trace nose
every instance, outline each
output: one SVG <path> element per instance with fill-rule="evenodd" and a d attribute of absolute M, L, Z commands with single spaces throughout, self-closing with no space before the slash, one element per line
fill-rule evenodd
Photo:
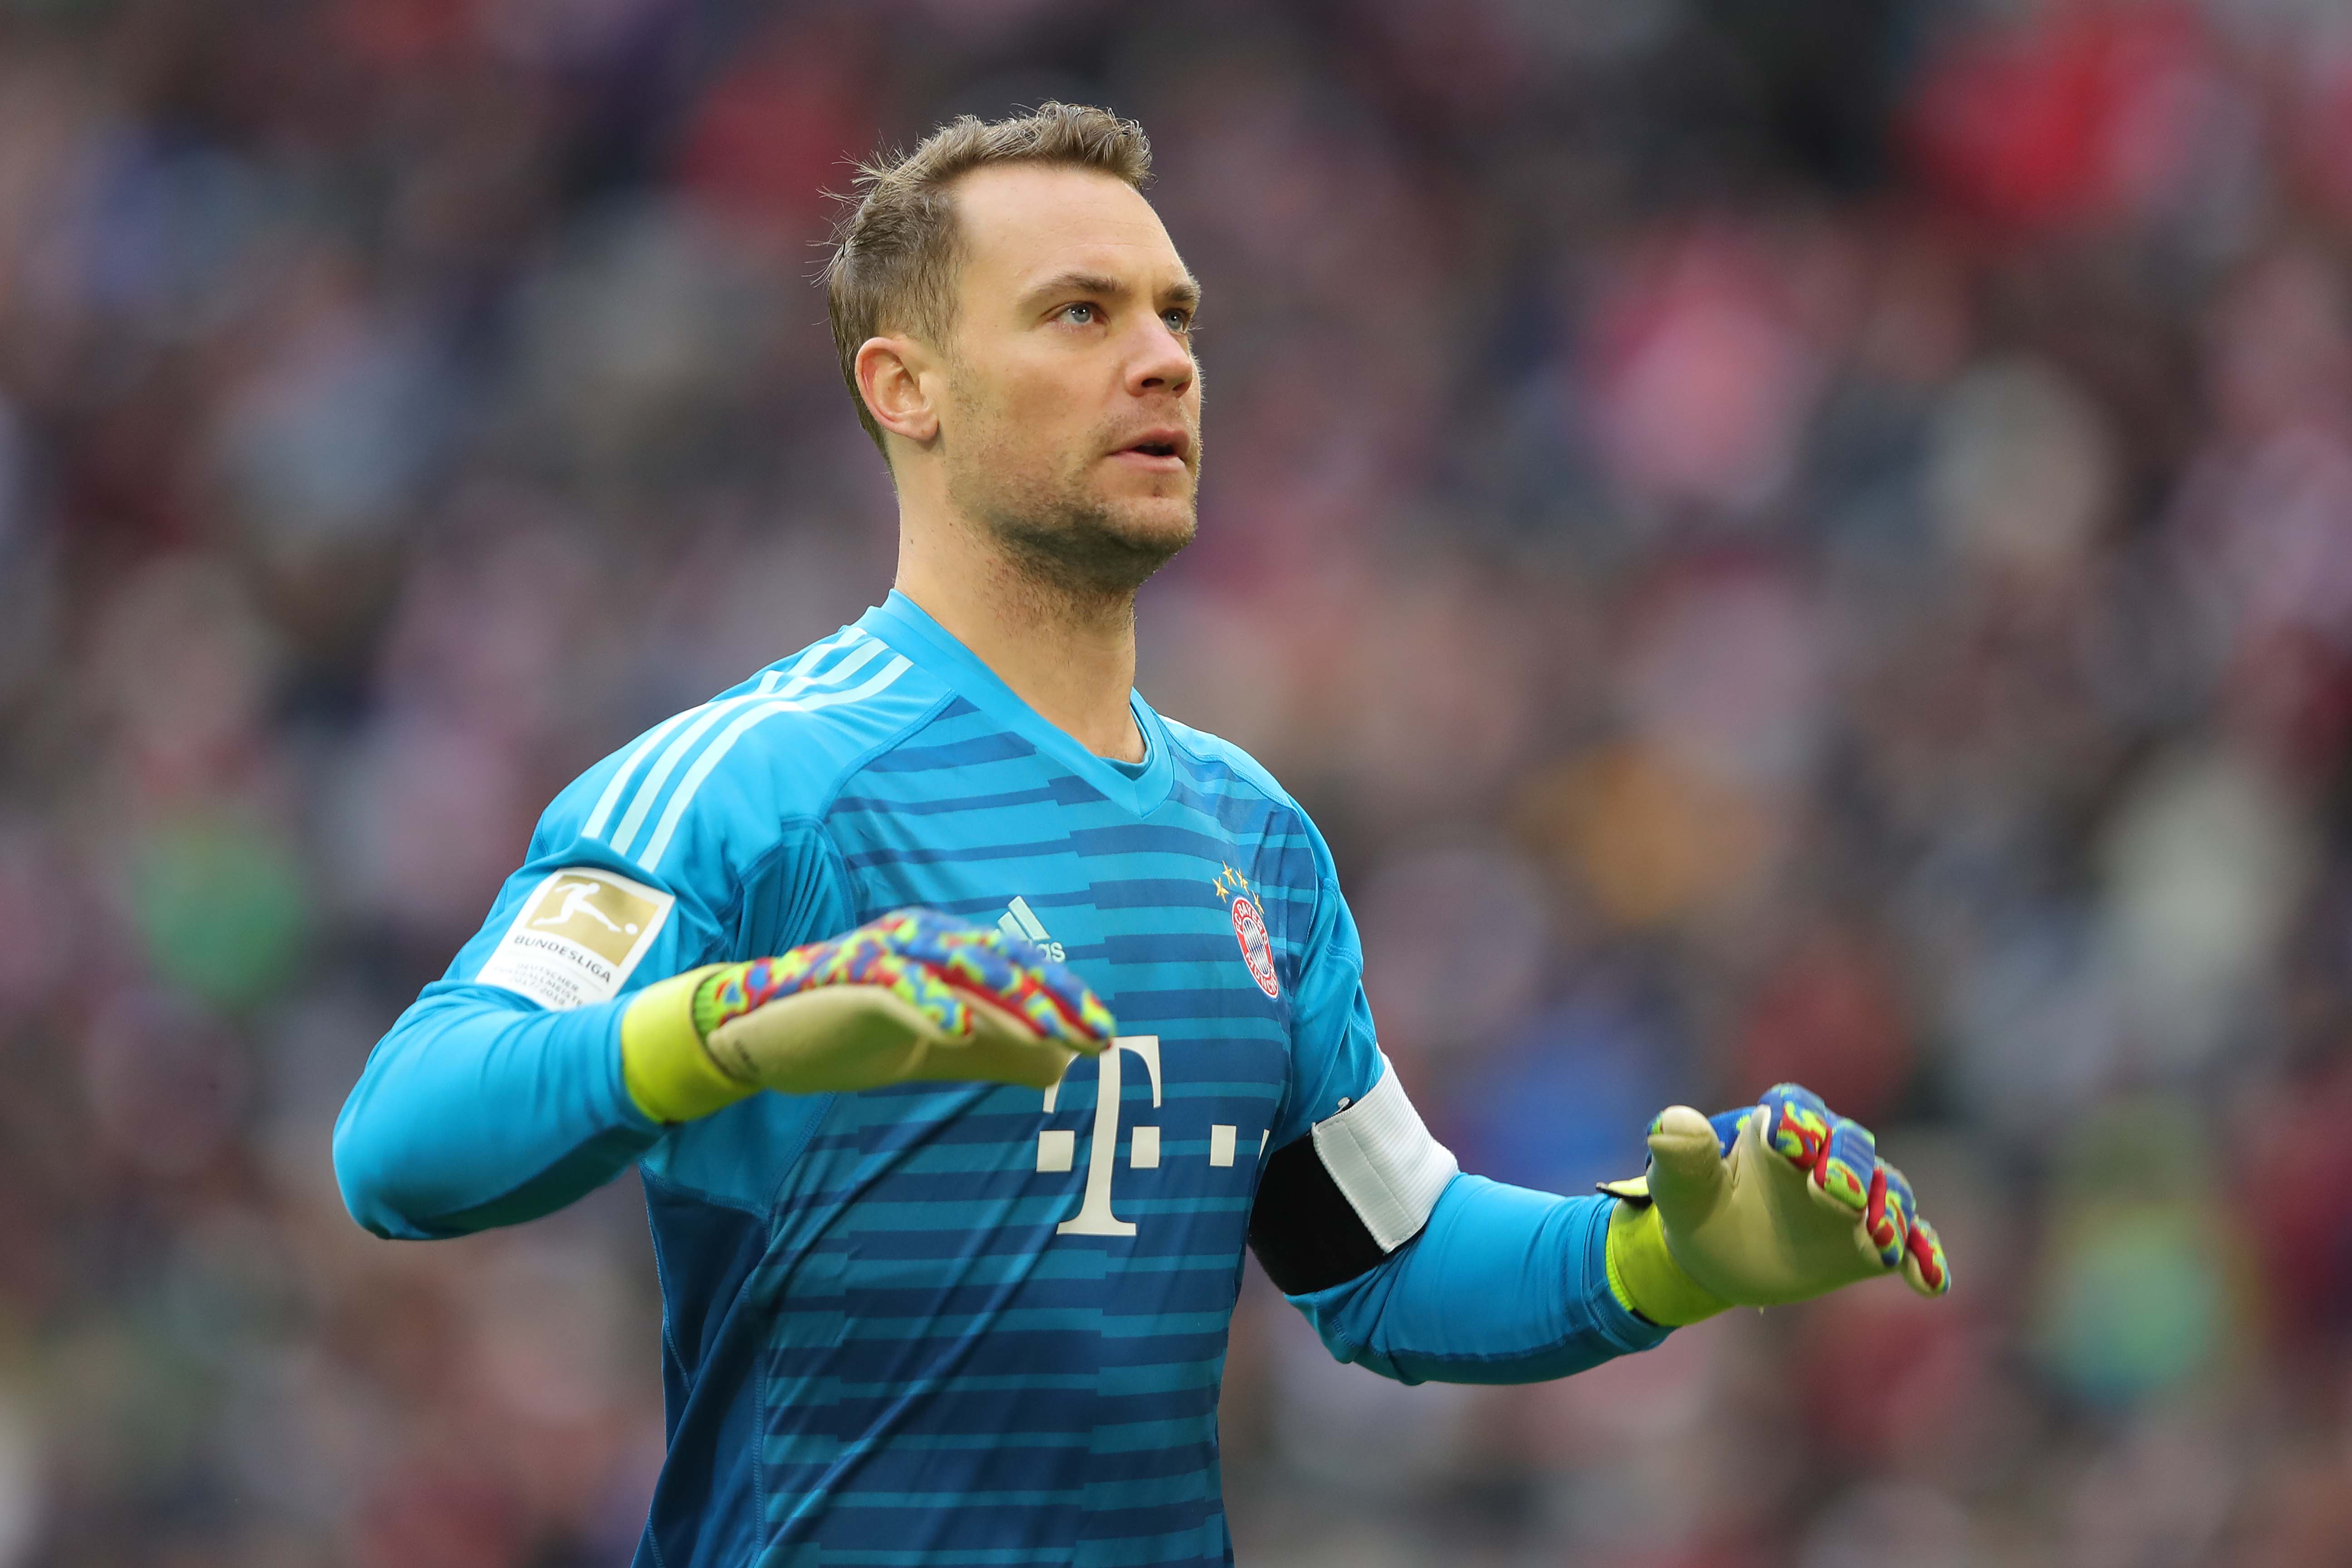
<path fill-rule="evenodd" d="M 1192 387 L 1197 370 L 1189 343 L 1182 336 L 1170 329 L 1164 320 L 1155 316 L 1147 318 L 1141 329 L 1143 336 L 1128 365 L 1127 389 L 1138 396 L 1152 393 L 1166 393 L 1181 396 Z"/>

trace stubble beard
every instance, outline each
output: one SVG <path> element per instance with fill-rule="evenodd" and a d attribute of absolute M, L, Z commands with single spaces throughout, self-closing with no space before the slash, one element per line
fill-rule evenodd
<path fill-rule="evenodd" d="M 949 497 L 958 510 L 985 530 L 1012 573 L 1035 590 L 1079 602 L 1127 602 L 1150 576 L 1193 540 L 1197 526 L 1195 496 L 1117 500 L 1102 497 L 1087 484 L 1088 458 L 1071 468 L 1028 472 L 1015 471 L 1002 460 L 1011 442 L 974 441 L 949 476 Z"/>

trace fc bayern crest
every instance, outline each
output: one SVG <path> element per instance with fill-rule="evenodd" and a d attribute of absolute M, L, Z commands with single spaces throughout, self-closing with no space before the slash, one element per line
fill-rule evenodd
<path fill-rule="evenodd" d="M 1228 901 L 1234 931 L 1244 964 L 1257 985 L 1268 998 L 1277 998 L 1280 993 L 1271 946 L 1262 910 L 1250 890 L 1245 877 L 1227 865 L 1214 882 L 1220 898 Z"/>

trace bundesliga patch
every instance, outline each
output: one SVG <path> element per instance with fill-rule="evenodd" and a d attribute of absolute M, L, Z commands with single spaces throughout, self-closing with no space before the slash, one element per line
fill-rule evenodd
<path fill-rule="evenodd" d="M 602 869 L 569 867 L 551 874 L 532 891 L 478 976 L 478 981 L 514 991 L 554 1011 L 612 1000 L 656 934 L 674 904 L 674 896 Z"/>
<path fill-rule="evenodd" d="M 1244 962 L 1254 980 L 1267 997 L 1277 998 L 1279 991 L 1270 942 L 1261 909 L 1242 873 L 1226 865 L 1213 882 L 1219 900 L 1227 904 Z"/>

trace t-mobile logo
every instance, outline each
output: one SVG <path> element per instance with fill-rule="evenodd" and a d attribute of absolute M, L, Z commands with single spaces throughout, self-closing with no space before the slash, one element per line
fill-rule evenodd
<path fill-rule="evenodd" d="M 1162 1104 L 1162 1085 L 1158 1036 L 1119 1037 L 1096 1057 L 1098 1084 L 1087 1178 L 1080 1212 L 1057 1226 L 1056 1234 L 1121 1237 L 1136 1235 L 1136 1225 L 1118 1219 L 1111 1210 L 1112 1173 L 1118 1142 L 1123 1056 L 1131 1052 L 1142 1060 L 1150 1077 L 1153 1109 Z M 1074 1164 L 1076 1134 L 1068 1130 L 1050 1129 L 1040 1131 L 1036 1169 L 1042 1173 L 1070 1171 Z M 1137 1169 L 1156 1169 L 1160 1163 L 1160 1129 L 1155 1122 L 1131 1128 L 1130 1164 Z M 1045 1091 L 1044 1110 L 1050 1114 L 1057 1106 L 1059 1084 Z"/>

